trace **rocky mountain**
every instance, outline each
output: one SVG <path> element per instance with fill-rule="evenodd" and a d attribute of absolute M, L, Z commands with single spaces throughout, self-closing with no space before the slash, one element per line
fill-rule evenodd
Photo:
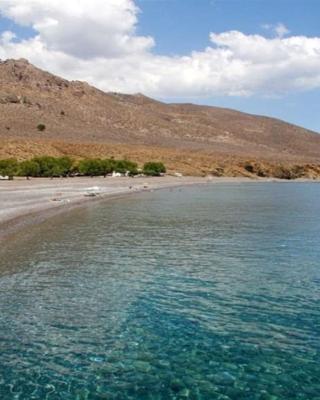
<path fill-rule="evenodd" d="M 283 165 L 289 166 L 309 164 L 310 168 L 316 168 L 314 164 L 320 164 L 320 135 L 316 133 L 276 119 L 251 115 L 228 109 L 190 104 L 168 104 L 157 101 L 140 94 L 130 95 L 115 93 L 105 93 L 83 82 L 65 80 L 37 68 L 24 59 L 0 61 L 0 157 L 14 156 L 24 158 L 40 154 L 69 154 L 77 157 L 92 156 L 117 156 L 127 157 L 141 162 L 146 159 L 157 158 L 165 161 L 171 170 L 180 170 L 187 173 L 211 173 L 218 174 L 223 170 L 222 174 L 250 174 L 259 172 L 259 168 L 266 170 Z"/>

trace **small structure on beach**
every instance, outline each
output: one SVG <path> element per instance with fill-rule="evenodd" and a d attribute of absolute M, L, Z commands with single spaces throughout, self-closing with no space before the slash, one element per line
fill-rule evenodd
<path fill-rule="evenodd" d="M 124 175 L 118 172 L 114 171 L 113 171 L 112 176 L 113 177 L 121 177 Z"/>
<path fill-rule="evenodd" d="M 95 187 L 91 187 L 87 189 L 86 193 L 83 195 L 86 197 L 94 197 L 98 196 L 101 192 L 101 191 L 100 187 L 96 186 Z"/>

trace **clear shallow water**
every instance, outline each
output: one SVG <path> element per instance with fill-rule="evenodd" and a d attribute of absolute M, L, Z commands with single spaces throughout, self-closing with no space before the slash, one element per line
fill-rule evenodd
<path fill-rule="evenodd" d="M 0 250 L 0 400 L 89 399 L 259 399 L 263 400 L 290 399 L 320 399 L 320 185 L 316 184 L 251 184 L 217 185 L 143 194 L 74 211 L 28 230 L 28 235 L 22 233 Z"/>

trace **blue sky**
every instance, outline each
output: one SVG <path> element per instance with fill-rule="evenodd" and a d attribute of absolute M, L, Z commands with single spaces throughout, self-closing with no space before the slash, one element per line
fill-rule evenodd
<path fill-rule="evenodd" d="M 151 34 L 155 39 L 157 44 L 156 51 L 165 54 L 184 54 L 193 50 L 200 50 L 209 44 L 209 32 L 222 32 L 232 30 L 237 30 L 249 34 L 256 33 L 265 34 L 266 30 L 261 27 L 266 24 L 276 24 L 282 22 L 288 27 L 293 35 L 320 36 L 320 0 L 314 0 L 138 0 L 137 2 L 142 12 L 139 18 L 139 31 L 143 34 Z"/>
<path fill-rule="evenodd" d="M 276 117 L 320 132 L 320 116 L 318 110 L 320 99 L 320 0 L 107 0 L 92 0 L 81 4 L 76 0 L 65 1 L 61 0 L 7 0 L 4 5 L 0 3 L 0 58 L 14 58 L 25 57 L 38 66 L 69 79 L 86 80 L 104 90 L 119 91 L 131 93 L 140 92 L 170 102 L 191 102 L 233 108 L 246 112 Z M 280 23 L 284 30 L 276 33 L 276 28 Z M 23 9 L 18 8 L 23 2 Z"/>
<path fill-rule="evenodd" d="M 3 17 L 2 18 L 0 13 L 0 32 L 9 31 L 10 31 L 15 33 L 17 37 L 12 40 L 17 41 L 34 37 L 37 33 L 32 27 L 26 26 L 22 26 L 18 25 L 11 20 L 7 18 Z"/>
<path fill-rule="evenodd" d="M 155 52 L 163 54 L 184 54 L 193 50 L 201 50 L 209 44 L 208 32 L 222 32 L 230 30 L 237 30 L 250 34 L 273 34 L 262 27 L 266 24 L 275 25 L 279 23 L 285 24 L 293 35 L 320 36 L 320 0 L 314 0 L 176 0 L 141 0 L 137 2 L 142 12 L 139 21 L 139 33 L 144 34 L 151 34 L 156 40 Z M 254 96 L 249 98 L 224 96 L 217 96 L 210 98 L 196 100 L 197 103 L 203 103 L 224 107 L 235 108 L 245 112 L 273 116 L 320 132 L 320 115 L 319 111 L 320 97 L 320 89 L 299 93 L 277 98 L 266 98 L 259 96 Z"/>

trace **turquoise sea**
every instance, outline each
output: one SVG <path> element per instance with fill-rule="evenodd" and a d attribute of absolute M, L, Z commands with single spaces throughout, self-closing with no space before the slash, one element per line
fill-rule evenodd
<path fill-rule="evenodd" d="M 166 400 L 174 399 L 267 400 L 320 400 L 320 183 L 264 183 L 220 184 L 135 194 L 130 197 L 87 206 L 59 216 L 19 233 L 0 248 L 0 400 L 7 400 L 95 400 L 99 399 Z"/>

